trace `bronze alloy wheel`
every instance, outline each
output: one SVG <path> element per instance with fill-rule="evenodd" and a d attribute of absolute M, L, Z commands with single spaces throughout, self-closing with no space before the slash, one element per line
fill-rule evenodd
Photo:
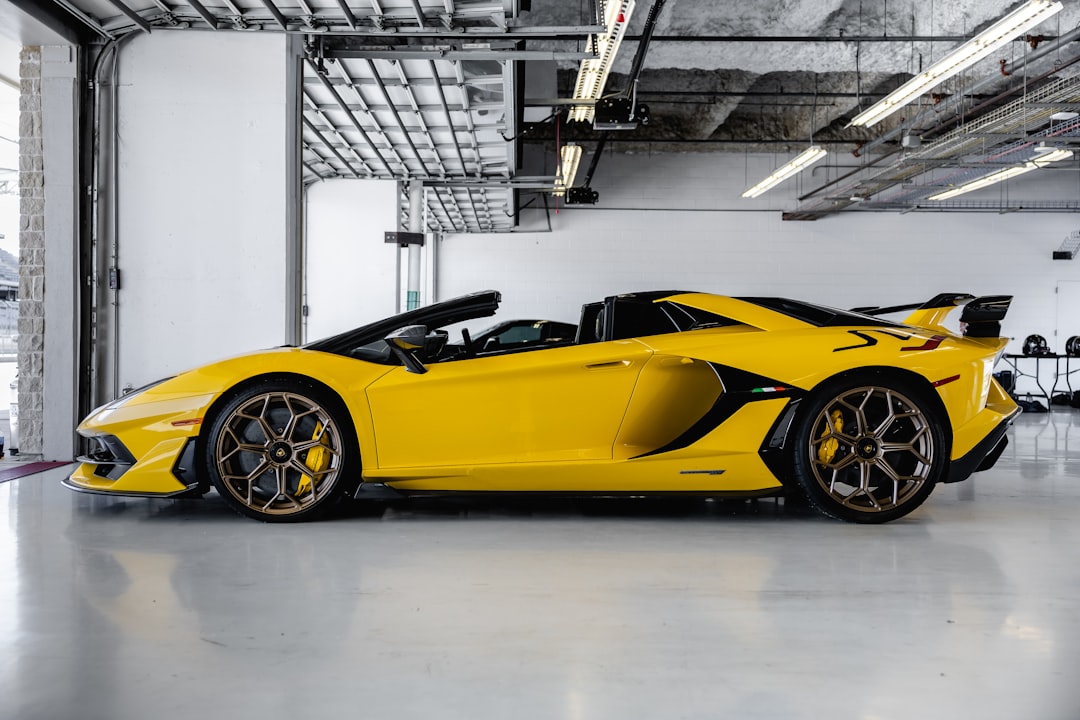
<path fill-rule="evenodd" d="M 864 373 L 857 377 L 832 381 L 821 388 L 809 402 L 795 441 L 795 472 L 804 493 L 820 510 L 835 517 L 859 523 L 880 523 L 901 517 L 918 507 L 929 495 L 945 471 L 948 452 L 947 434 L 936 408 L 924 392 L 917 391 L 910 383 Z"/>
<path fill-rule="evenodd" d="M 295 391 L 275 388 L 262 389 L 240 397 L 229 404 L 215 422 L 211 435 L 211 476 L 218 490 L 235 509 L 250 516 L 266 520 L 288 520 L 310 515 L 334 495 L 342 472 L 344 455 L 342 432 L 331 413 L 305 391 Z"/>

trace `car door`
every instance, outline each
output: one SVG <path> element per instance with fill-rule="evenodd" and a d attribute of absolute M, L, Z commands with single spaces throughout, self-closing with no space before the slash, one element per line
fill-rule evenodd
<path fill-rule="evenodd" d="M 612 448 L 638 376 L 653 351 L 636 340 L 626 340 L 485 356 L 431 364 L 422 375 L 400 367 L 377 380 L 367 390 L 375 432 L 378 468 L 387 469 L 611 459 Z"/>

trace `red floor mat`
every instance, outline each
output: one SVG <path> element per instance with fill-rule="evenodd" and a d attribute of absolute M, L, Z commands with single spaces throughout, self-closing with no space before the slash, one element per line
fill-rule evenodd
<path fill-rule="evenodd" d="M 0 469 L 0 483 L 16 479 L 25 476 L 55 468 L 71 464 L 68 462 L 30 462 L 11 466 Z"/>

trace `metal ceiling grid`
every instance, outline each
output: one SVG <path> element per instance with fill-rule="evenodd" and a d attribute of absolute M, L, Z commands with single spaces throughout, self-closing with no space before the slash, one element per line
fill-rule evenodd
<path fill-rule="evenodd" d="M 512 62 L 490 59 L 466 60 L 411 56 L 406 49 L 387 59 L 360 51 L 305 61 L 303 87 L 304 184 L 335 177 L 434 182 L 447 188 L 427 190 L 429 226 L 434 230 L 454 232 L 508 231 L 512 226 L 511 217 L 503 211 L 511 204 L 509 184 L 516 160 L 514 144 L 504 139 L 513 135 Z M 469 188 L 452 189 L 458 181 L 482 185 L 476 190 Z M 476 205 L 462 210 L 462 205 Z"/>
<path fill-rule="evenodd" d="M 472 80 L 462 79 L 462 61 L 349 59 L 326 62 L 321 68 L 313 61 L 305 61 L 304 92 L 305 144 L 333 171 L 316 173 L 309 180 L 345 175 L 386 179 L 509 178 L 508 154 L 502 133 L 507 132 L 503 69 L 493 62 L 497 74 Z M 354 167 L 333 155 L 332 149 L 348 149 L 360 167 Z M 482 103 L 469 98 L 483 96 Z"/>
<path fill-rule="evenodd" d="M 506 28 L 508 16 L 514 11 L 510 0 L 345 0 L 189 0 L 182 2 L 158 0 L 55 0 L 101 36 L 111 38 L 137 28 L 148 32 L 155 27 L 184 29 L 189 28 L 203 29 L 274 30 L 293 32 L 353 32 L 361 29 L 399 33 L 443 29 L 466 32 L 477 28 Z"/>
<path fill-rule="evenodd" d="M 858 203 L 860 208 L 882 210 L 911 209 L 931 209 L 917 204 L 949 185 L 957 185 L 985 174 L 989 168 L 1015 165 L 1031 157 L 1033 147 L 1042 141 L 1070 142 L 1080 138 L 1080 119 L 1054 123 L 1051 116 L 1058 111 L 1074 109 L 1080 105 L 1080 77 L 1056 79 L 1029 91 L 1022 97 L 956 127 L 934 142 L 904 152 L 889 166 L 867 169 L 864 174 L 851 183 L 832 189 L 824 199 L 791 215 L 795 219 L 810 219 L 839 211 Z M 933 206 L 966 207 L 970 200 L 959 204 L 932 203 Z M 883 195 L 886 191 L 897 187 L 902 188 L 894 194 Z"/>
<path fill-rule="evenodd" d="M 305 186 L 327 178 L 438 181 L 441 188 L 426 190 L 426 227 L 443 232 L 502 232 L 512 230 L 513 192 L 509 186 L 517 164 L 516 145 L 503 138 L 516 135 L 513 60 L 522 56 L 512 41 L 483 42 L 485 35 L 508 36 L 508 23 L 517 13 L 516 0 L 229 0 L 173 2 L 162 0 L 56 0 L 106 39 L 137 31 L 203 29 L 303 33 L 308 50 L 302 70 L 302 175 Z M 470 187 L 454 187 L 458 181 L 469 181 Z"/>
<path fill-rule="evenodd" d="M 303 69 L 303 183 L 338 177 L 419 180 L 425 184 L 425 227 L 451 232 L 485 232 L 512 228 L 517 190 L 551 192 L 555 177 L 522 178 L 518 150 L 560 143 L 552 122 L 513 127 L 522 110 L 514 100 L 536 108 L 562 106 L 555 90 L 526 97 L 520 91 L 522 60 L 557 61 L 564 76 L 595 52 L 590 39 L 607 28 L 580 24 L 604 2 L 498 0 L 53 0 L 104 38 L 161 30 L 238 30 L 301 34 L 310 53 Z M 785 103 L 776 127 L 766 128 L 743 111 L 672 111 L 663 103 L 650 124 L 611 142 L 665 143 L 763 142 L 790 143 L 794 132 L 816 125 L 820 77 L 826 81 L 822 96 L 840 98 L 826 128 L 818 128 L 819 142 L 854 145 L 862 163 L 801 196 L 799 211 L 783 215 L 788 219 L 813 219 L 848 209 L 927 209 L 923 199 L 944 183 L 954 184 L 1024 154 L 1016 138 L 1036 138 L 1048 132 L 1036 96 L 1044 79 L 1060 75 L 1080 59 L 1068 53 L 1080 36 L 1075 10 L 1065 9 L 1051 35 L 1025 35 L 1000 60 L 1000 72 L 967 75 L 914 109 L 914 119 L 882 126 L 877 138 L 844 125 L 846 97 L 858 99 L 887 91 L 913 68 L 877 59 L 869 71 L 853 65 L 844 45 L 871 42 L 909 43 L 926 42 L 956 43 L 969 38 L 970 20 L 992 21 L 993 10 L 973 2 L 952 8 L 952 35 L 918 35 L 912 10 L 911 35 L 844 34 L 851 17 L 830 15 L 814 25 L 821 6 L 798 0 L 809 22 L 806 35 L 776 34 L 770 20 L 752 7 L 721 3 L 685 4 L 669 13 L 670 26 L 653 41 L 684 43 L 685 52 L 666 51 L 666 65 L 650 69 L 654 84 L 685 96 L 730 97 L 737 108 L 766 78 L 779 81 L 777 96 L 813 95 L 814 103 Z M 952 137 L 936 138 L 968 117 L 1005 102 L 1019 89 L 1028 100 L 1024 110 L 1035 125 L 988 127 L 968 123 Z M 750 53 L 719 64 L 731 43 L 777 42 L 795 58 L 778 63 Z M 755 34 L 707 34 L 735 17 Z M 888 1 L 869 0 L 866 17 L 881 15 L 883 31 L 888 29 Z M 923 135 L 927 143 L 921 148 L 910 146 L 905 137 Z M 792 74 L 785 63 L 816 68 Z M 627 37 L 645 48 L 646 34 Z M 805 43 L 815 44 L 812 58 L 806 55 Z M 650 18 L 663 2 L 654 0 Z M 585 139 L 603 143 L 594 132 Z"/>

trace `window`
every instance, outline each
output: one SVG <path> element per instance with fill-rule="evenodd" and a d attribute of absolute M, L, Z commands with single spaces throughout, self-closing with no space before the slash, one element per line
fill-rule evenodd
<path fill-rule="evenodd" d="M 494 336 L 500 344 L 505 345 L 516 343 L 533 342 L 540 341 L 543 337 L 543 326 L 539 323 L 524 325 L 515 325 L 510 327 Z"/>
<path fill-rule="evenodd" d="M 679 326 L 669 315 L 661 304 L 633 299 L 616 299 L 614 305 L 613 328 L 609 338 L 614 340 L 676 332 L 680 330 Z"/>
<path fill-rule="evenodd" d="M 680 330 L 691 330 L 712 327 L 721 327 L 739 324 L 732 319 L 703 310 L 666 301 L 663 305 L 670 318 L 677 324 Z"/>

